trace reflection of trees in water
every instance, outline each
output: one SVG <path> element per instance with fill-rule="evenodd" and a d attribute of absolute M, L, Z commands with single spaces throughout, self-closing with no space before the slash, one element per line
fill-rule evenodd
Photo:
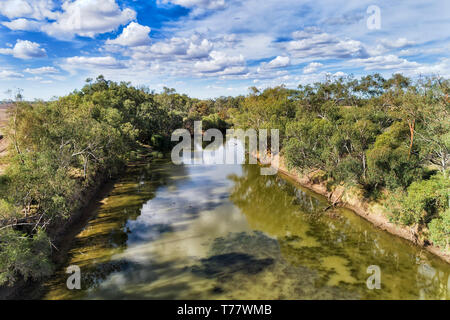
<path fill-rule="evenodd" d="M 328 284 L 329 280 L 336 276 L 336 272 L 320 265 L 322 258 L 326 258 L 321 251 L 321 260 L 311 248 L 296 248 L 290 245 L 292 238 L 279 241 L 268 237 L 261 232 L 243 233 L 231 233 L 224 237 L 217 238 L 211 243 L 208 257 L 193 264 L 181 257 L 162 263 L 156 255 L 148 265 L 122 266 L 132 268 L 132 272 L 121 272 L 118 278 L 109 279 L 106 286 L 104 282 L 95 293 L 95 297 L 110 298 L 149 298 L 172 299 L 238 298 L 253 299 L 339 299 L 377 298 L 377 295 L 369 296 L 365 285 L 341 283 L 337 286 Z M 386 298 L 391 294 L 399 294 L 388 290 Z M 385 279 L 383 274 L 382 281 L 389 281 L 389 278 Z M 398 284 L 399 290 L 403 290 L 402 285 Z M 308 260 L 312 261 L 309 265 L 304 262 Z M 296 261 L 297 257 L 303 260 Z"/>
<path fill-rule="evenodd" d="M 261 176 L 259 166 L 249 165 L 243 166 L 243 176 L 238 176 L 234 175 L 229 177 L 234 183 L 234 187 L 231 194 L 231 198 L 236 205 L 246 207 L 253 205 L 257 205 L 263 208 L 271 208 L 263 210 L 273 213 L 286 215 L 286 209 L 290 209 L 295 213 L 301 213 L 305 217 L 311 216 L 316 217 L 316 214 L 323 213 L 324 209 L 329 206 L 327 202 L 318 198 L 320 197 L 311 196 L 310 192 L 305 191 L 297 187 L 292 183 L 277 175 L 273 176 Z"/>
<path fill-rule="evenodd" d="M 108 197 L 103 200 L 96 215 L 76 238 L 68 257 L 68 265 L 76 265 L 80 267 L 82 272 L 82 289 L 94 287 L 114 272 L 118 271 L 131 266 L 127 261 L 110 261 L 112 255 L 122 252 L 126 247 L 128 236 L 126 225 L 129 220 L 135 220 L 140 215 L 143 204 L 154 197 L 157 188 L 175 183 L 173 176 L 186 177 L 185 166 L 172 166 L 163 160 L 157 160 L 144 164 L 137 164 L 129 167 L 124 176 L 115 185 L 113 190 Z M 68 291 L 65 286 L 65 280 L 67 276 L 64 272 L 66 270 L 60 270 L 54 280 L 48 284 L 48 289 L 52 296 L 62 295 L 57 298 L 63 298 L 66 294 L 72 298 L 75 292 Z M 86 293 L 82 290 L 77 292 L 80 298 Z"/>
<path fill-rule="evenodd" d="M 240 284 L 244 278 L 247 282 L 253 276 L 261 273 L 275 262 L 272 258 L 258 257 L 248 253 L 238 252 L 226 252 L 216 254 L 212 253 L 223 248 L 221 240 L 233 245 L 237 242 L 223 238 L 219 238 L 211 244 L 215 249 L 211 249 L 211 255 L 207 258 L 202 259 L 195 262 L 184 256 L 179 256 L 166 260 L 156 252 L 152 252 L 152 258 L 143 264 L 126 261 L 116 261 L 117 264 L 122 264 L 121 272 L 110 275 L 106 281 L 98 281 L 99 278 L 92 278 L 86 277 L 83 281 L 89 281 L 91 288 L 95 288 L 88 297 L 107 299 L 125 298 L 130 299 L 205 299 L 220 295 L 232 294 L 232 290 L 236 287 L 236 281 Z M 261 238 L 249 237 L 255 246 L 258 242 L 266 240 L 274 241 L 263 236 Z M 96 270 L 100 267 L 113 269 L 113 261 L 106 264 L 99 265 Z M 248 248 L 244 241 L 240 241 L 240 236 L 245 236 L 245 232 L 235 237 L 238 241 Z M 94 275 L 93 271 L 88 275 Z M 127 272 L 127 268 L 132 269 Z"/>
<path fill-rule="evenodd" d="M 322 213 L 327 204 L 280 178 L 275 176 L 261 176 L 257 167 L 253 166 L 244 166 L 244 173 L 241 177 L 234 176 L 230 178 L 235 182 L 230 198 L 236 206 L 238 206 L 245 215 L 249 223 L 253 229 L 260 230 L 278 238 L 278 240 L 298 248 L 309 248 L 320 257 L 320 252 L 325 247 L 329 248 L 335 253 L 339 252 L 343 242 L 347 237 L 345 228 L 341 228 L 342 221 L 338 219 L 330 219 Z M 328 223 L 336 225 L 330 229 Z"/>
<path fill-rule="evenodd" d="M 126 265 L 122 268 L 132 268 L 132 272 L 125 272 L 115 273 L 97 287 L 92 297 L 105 299 L 124 298 L 130 299 L 134 298 L 165 299 L 225 299 L 229 298 L 240 299 L 354 299 L 359 297 L 356 293 L 344 288 L 317 284 L 320 279 L 318 271 L 302 266 L 294 266 L 282 259 L 279 245 L 277 241 L 266 236 L 262 232 L 241 233 L 230 233 L 224 237 L 217 238 L 211 243 L 208 257 L 194 262 L 180 256 L 164 262 L 156 253 L 147 264 Z"/>
<path fill-rule="evenodd" d="M 295 189 L 292 185 L 287 183 L 282 179 L 276 176 L 261 176 L 258 166 L 243 166 L 243 174 L 241 177 L 233 176 L 229 177 L 234 181 L 234 186 L 230 196 L 231 201 L 245 214 L 249 223 L 253 229 L 262 230 L 274 236 L 284 236 L 290 232 L 295 231 L 297 235 L 306 237 L 307 225 L 303 223 L 304 217 L 301 213 L 311 213 L 321 206 L 317 199 L 307 199 L 311 201 L 303 201 L 294 193 Z M 311 203 L 313 203 L 313 207 L 311 210 Z"/>
<path fill-rule="evenodd" d="M 418 298 L 424 291 L 429 297 L 445 297 L 443 290 L 447 288 L 448 271 L 444 272 L 446 276 L 434 281 L 425 280 L 418 272 L 416 266 L 419 252 L 414 246 L 407 244 L 402 240 L 378 230 L 358 217 L 344 214 L 342 210 L 337 219 L 324 214 L 323 210 L 326 204 L 277 176 L 261 176 L 257 166 L 244 166 L 242 177 L 234 176 L 230 177 L 235 183 L 230 198 L 242 211 L 253 229 L 262 231 L 277 238 L 283 259 L 293 266 L 304 266 L 316 271 L 321 275 L 318 283 L 325 284 L 336 272 L 335 279 L 343 279 L 339 286 L 351 286 L 368 298 Z M 368 277 L 367 267 L 374 264 L 380 266 L 383 275 L 382 290 L 367 290 L 365 282 Z M 426 254 L 425 262 L 431 263 L 441 270 L 448 270 L 448 266 Z M 351 283 L 346 283 L 346 279 Z"/>
<path fill-rule="evenodd" d="M 234 185 L 230 198 L 245 216 L 251 228 L 263 232 L 243 233 L 231 233 L 210 243 L 210 251 L 207 258 L 197 261 L 185 256 L 174 256 L 167 259 L 152 250 L 152 257 L 144 265 L 127 259 L 111 260 L 112 256 L 121 252 L 132 239 L 128 236 L 127 223 L 140 217 L 143 204 L 154 197 L 156 189 L 161 186 L 172 186 L 188 177 L 183 166 L 170 166 L 162 163 L 136 166 L 115 186 L 114 190 L 76 241 L 69 264 L 76 264 L 82 267 L 82 284 L 84 288 L 97 288 L 91 291 L 92 297 L 111 298 L 204 299 L 209 298 L 272 299 L 294 298 L 302 299 L 415 298 L 422 294 L 427 298 L 445 297 L 443 284 L 448 274 L 441 275 L 443 268 L 430 264 L 435 273 L 416 268 L 424 262 L 417 262 L 416 252 L 398 239 L 373 230 L 370 226 L 342 215 L 338 220 L 322 214 L 325 203 L 276 176 L 261 176 L 258 166 L 243 166 L 243 177 L 231 176 Z M 208 187 L 203 194 L 206 201 L 184 210 L 189 218 L 195 219 L 200 211 L 214 208 L 226 194 L 218 196 L 210 186 L 218 186 L 215 180 L 202 182 Z M 54 291 L 52 296 L 59 298 L 86 298 L 87 291 L 69 292 L 65 287 L 66 274 L 62 272 L 50 288 Z M 366 267 L 373 264 L 380 265 L 382 272 L 382 290 L 367 290 L 365 283 L 368 276 Z M 173 231 L 169 225 L 158 224 L 153 221 L 151 225 L 143 224 L 146 232 L 155 227 L 155 233 Z M 171 224 L 181 218 L 177 215 L 170 219 Z M 208 199 L 219 200 L 212 203 Z"/>
<path fill-rule="evenodd" d="M 435 297 L 439 297 L 442 299 L 450 300 L 450 273 L 437 270 L 425 262 L 417 267 L 417 282 L 419 285 L 419 293 L 420 299 L 434 299 Z"/>
<path fill-rule="evenodd" d="M 91 290 L 87 294 L 86 298 L 103 299 L 178 299 L 187 298 L 192 299 L 201 297 L 199 292 L 195 292 L 193 283 L 185 276 L 190 274 L 190 269 L 185 266 L 187 262 L 181 256 L 175 260 L 160 262 L 160 258 L 156 254 L 154 258 L 146 264 L 139 264 L 128 261 L 119 272 L 110 274 L 106 281 L 98 282 L 95 290 Z"/>

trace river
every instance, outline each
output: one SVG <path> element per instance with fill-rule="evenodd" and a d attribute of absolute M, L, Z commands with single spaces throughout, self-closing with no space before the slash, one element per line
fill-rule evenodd
<path fill-rule="evenodd" d="M 92 218 L 73 241 L 66 264 L 44 287 L 43 299 L 450 299 L 450 265 L 417 246 L 378 229 L 352 212 L 343 208 L 327 210 L 328 204 L 325 198 L 301 187 L 286 176 L 262 176 L 258 165 L 175 165 L 165 158 L 130 167 L 92 214 Z M 71 265 L 79 266 L 81 271 L 81 290 L 68 290 L 66 284 L 66 268 Z M 371 275 L 368 271 L 369 266 L 379 266 L 381 289 L 368 289 L 367 280 Z M 227 143 L 224 148 L 231 148 L 233 144 Z"/>

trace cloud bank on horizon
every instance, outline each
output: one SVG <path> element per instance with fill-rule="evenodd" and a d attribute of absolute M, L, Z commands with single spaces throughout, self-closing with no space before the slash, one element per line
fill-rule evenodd
<path fill-rule="evenodd" d="M 128 0 L 0 0 L 0 100 L 6 98 L 6 89 L 22 88 L 27 99 L 48 99 L 54 96 L 64 95 L 82 86 L 86 78 L 103 74 L 106 78 L 117 81 L 130 81 L 136 85 L 145 85 L 158 91 L 165 87 L 172 87 L 183 93 L 201 98 L 248 93 L 249 86 L 264 87 L 284 84 L 289 87 L 323 80 L 328 76 L 362 75 L 377 72 L 387 76 L 399 72 L 408 76 L 431 75 L 450 76 L 449 38 L 450 22 L 450 1 L 436 1 L 400 0 L 395 2 L 382 0 L 264 0 L 154 0 L 150 1 Z M 369 25 L 376 17 L 378 25 Z M 372 10 L 375 5 L 379 12 Z"/>

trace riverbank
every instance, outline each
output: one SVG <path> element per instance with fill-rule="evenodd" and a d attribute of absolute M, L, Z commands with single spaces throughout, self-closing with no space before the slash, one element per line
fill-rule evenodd
<path fill-rule="evenodd" d="M 422 297 L 436 299 L 448 297 L 446 286 L 450 272 L 449 265 L 437 257 L 404 240 L 386 233 L 348 210 L 343 209 L 324 211 L 329 205 L 325 197 L 301 187 L 287 176 L 261 176 L 259 166 L 238 164 L 221 166 L 199 165 L 175 166 L 168 158 L 154 163 L 134 168 L 120 178 L 95 215 L 72 243 L 68 260 L 43 287 L 45 294 L 41 298 L 52 300 L 83 299 L 340 299 L 415 299 Z M 367 290 L 367 267 L 374 264 L 381 266 L 384 290 Z M 78 265 L 82 271 L 81 290 L 68 290 L 65 284 L 68 276 L 64 271 L 69 265 Z M 431 282 L 432 273 L 439 276 Z"/>
<path fill-rule="evenodd" d="M 315 177 L 315 171 L 308 174 L 303 174 L 294 169 L 289 170 L 282 155 L 277 154 L 272 162 L 272 166 L 278 169 L 278 172 L 294 180 L 301 185 L 311 190 L 328 198 L 332 205 L 346 208 L 351 210 L 384 231 L 412 242 L 417 245 L 425 249 L 450 264 L 450 254 L 445 252 L 438 247 L 431 244 L 426 240 L 422 239 L 420 231 L 415 228 L 395 224 L 389 221 L 388 213 L 382 204 L 378 202 L 365 199 L 360 191 L 353 187 L 339 186 L 332 190 L 328 190 L 325 182 Z"/>
<path fill-rule="evenodd" d="M 48 234 L 52 240 L 53 250 L 51 258 L 55 271 L 61 268 L 67 260 L 69 252 L 75 238 L 85 227 L 90 219 L 92 219 L 97 210 L 102 204 L 102 200 L 107 197 L 113 188 L 117 178 L 123 174 L 127 168 L 138 165 L 140 161 L 147 161 L 152 158 L 150 147 L 145 153 L 141 150 L 139 159 L 134 161 L 123 167 L 119 174 L 114 178 L 109 178 L 104 174 L 101 173 L 93 180 L 97 182 L 83 192 L 81 208 L 75 211 L 66 219 L 60 218 L 49 226 L 47 230 Z M 37 299 L 42 295 L 42 291 L 41 284 L 51 278 L 53 274 L 48 277 L 36 281 L 28 280 L 29 281 L 20 280 L 12 286 L 0 286 L 0 300 Z"/>
<path fill-rule="evenodd" d="M 108 180 L 104 177 L 99 177 L 99 182 L 84 192 L 83 199 L 83 207 L 76 211 L 66 220 L 60 219 L 49 227 L 48 232 L 52 240 L 53 250 L 51 258 L 56 271 L 65 261 L 72 242 L 75 237 L 84 227 L 91 218 L 95 208 L 101 204 L 99 200 L 103 199 L 112 188 L 115 180 Z M 30 280 L 26 281 L 21 279 L 12 286 L 0 286 L 0 300 L 34 299 L 39 293 L 39 286 L 47 279 L 41 279 L 37 281 Z"/>

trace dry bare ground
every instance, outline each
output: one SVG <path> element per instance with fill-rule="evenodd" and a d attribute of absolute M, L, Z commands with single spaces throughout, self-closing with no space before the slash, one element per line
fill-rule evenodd
<path fill-rule="evenodd" d="M 2 174 L 6 166 L 2 158 L 6 157 L 8 142 L 5 136 L 4 137 L 5 132 L 5 128 L 7 123 L 7 110 L 9 106 L 10 105 L 0 104 L 0 138 L 3 134 L 3 136 L 0 140 L 0 175 Z"/>

